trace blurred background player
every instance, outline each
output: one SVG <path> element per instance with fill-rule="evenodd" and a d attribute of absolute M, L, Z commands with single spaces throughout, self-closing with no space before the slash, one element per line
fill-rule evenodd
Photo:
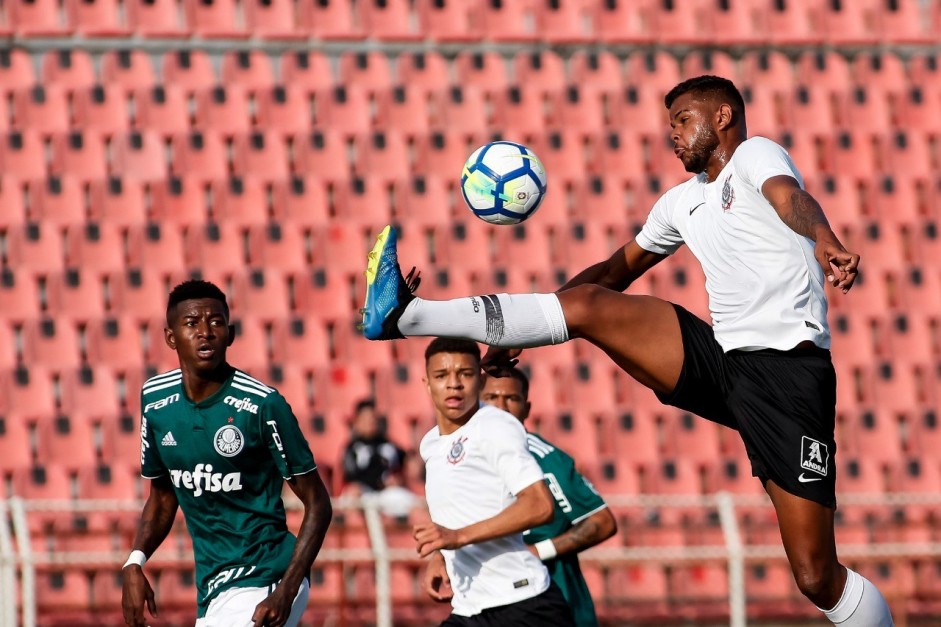
<path fill-rule="evenodd" d="M 401 447 L 389 440 L 381 428 L 374 399 L 363 399 L 356 404 L 351 429 L 351 439 L 344 450 L 343 461 L 344 495 L 378 498 L 383 511 L 389 515 L 400 516 L 407 515 L 416 498 L 404 486 L 404 466 L 406 453 Z"/>
<path fill-rule="evenodd" d="M 478 344 L 464 340 L 435 339 L 425 351 L 427 387 L 435 409 L 436 425 L 421 440 L 420 451 L 426 466 L 426 497 L 432 522 L 416 524 L 414 534 L 420 556 L 429 558 L 424 584 L 427 593 L 436 601 L 452 601 L 452 613 L 441 625 L 452 626 L 524 627 L 574 625 L 571 609 L 542 562 L 524 544 L 522 532 L 552 521 L 553 503 L 541 470 L 529 453 L 525 430 L 513 416 L 492 406 L 480 405 L 479 396 L 483 382 Z"/>
<path fill-rule="evenodd" d="M 618 526 L 613 515 L 592 484 L 576 470 L 575 462 L 568 454 L 530 431 L 527 435 L 529 450 L 542 470 L 555 502 L 555 513 L 552 521 L 524 533 L 524 539 L 538 557 L 546 564 L 552 579 L 558 586 L 573 609 L 576 625 L 586 627 L 599 625 L 590 591 L 580 569 L 578 553 L 602 542 L 616 534 Z M 509 412 L 525 426 L 530 410 L 528 377 L 520 368 L 510 367 L 498 376 L 487 376 L 480 397 L 483 402 Z"/>
<path fill-rule="evenodd" d="M 308 574 L 322 544 L 332 516 L 330 499 L 293 412 L 283 397 L 274 389 L 226 363 L 226 352 L 234 338 L 225 296 L 212 282 L 188 281 L 177 286 L 169 295 L 165 341 L 178 355 L 180 368 L 148 379 L 142 387 L 141 475 L 150 480 L 151 488 L 124 573 L 122 603 L 126 625 L 145 626 L 144 605 L 156 616 L 156 598 L 141 568 L 170 532 L 178 507 L 182 508 L 193 543 L 196 564 L 198 627 L 297 626 L 309 596 Z M 297 538 L 287 530 L 281 494 L 285 480 L 304 506 L 304 515 Z"/>
<path fill-rule="evenodd" d="M 846 294 L 856 280 L 859 256 L 846 250 L 830 226 L 820 205 L 803 187 L 803 179 L 785 149 L 767 138 L 747 136 L 744 99 L 731 80 L 703 75 L 677 84 L 665 97 L 674 152 L 692 178 L 666 191 L 653 207 L 641 232 L 607 259 L 582 271 L 553 294 L 486 295 L 447 301 L 429 301 L 413 297 L 416 282 L 402 276 L 397 262 L 394 233 L 387 226 L 369 257 L 363 331 L 369 339 L 393 339 L 406 336 L 465 337 L 507 350 L 561 343 L 573 338 L 584 338 L 601 348 L 626 372 L 656 393 L 660 400 L 739 431 L 757 476 L 776 510 L 783 543 L 798 589 L 834 623 L 849 627 L 883 627 L 894 624 L 886 600 L 872 582 L 838 562 L 834 530 L 836 377 L 831 360 L 825 282 Z M 640 276 L 678 250 L 685 243 L 701 264 L 705 276 L 713 327 L 679 306 L 654 297 L 621 294 Z M 498 367 L 516 355 L 502 349 L 488 354 L 489 364 Z"/>

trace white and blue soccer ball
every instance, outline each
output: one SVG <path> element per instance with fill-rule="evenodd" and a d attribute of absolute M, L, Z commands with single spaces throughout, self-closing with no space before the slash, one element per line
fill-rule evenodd
<path fill-rule="evenodd" d="M 500 225 L 517 224 L 529 218 L 539 207 L 545 195 L 547 187 L 547 178 L 544 166 L 532 150 L 522 145 L 507 141 L 495 141 L 476 149 L 465 162 L 461 178 L 462 192 L 467 205 L 477 217 L 489 223 Z"/>

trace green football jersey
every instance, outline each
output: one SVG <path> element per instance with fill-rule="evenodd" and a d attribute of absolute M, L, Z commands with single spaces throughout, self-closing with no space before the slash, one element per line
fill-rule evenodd
<path fill-rule="evenodd" d="M 528 434 L 529 449 L 543 471 L 547 485 L 556 502 L 553 521 L 525 532 L 524 539 L 528 544 L 535 544 L 543 540 L 553 538 L 565 532 L 574 525 L 607 506 L 590 482 L 576 470 L 574 460 L 567 454 L 535 434 Z M 577 554 L 573 552 L 545 562 L 551 578 L 560 588 L 573 610 L 577 627 L 597 626 L 598 622 L 590 592 L 581 572 Z"/>
<path fill-rule="evenodd" d="M 281 494 L 284 480 L 317 469 L 312 454 L 287 401 L 274 389 L 235 369 L 217 392 L 199 403 L 192 403 L 183 387 L 180 369 L 150 378 L 142 387 L 141 474 L 147 479 L 169 476 L 192 538 L 195 557 L 198 616 L 203 617 L 210 601 L 222 590 L 234 587 L 261 587 L 280 581 L 290 561 L 296 539 L 288 530 Z"/>

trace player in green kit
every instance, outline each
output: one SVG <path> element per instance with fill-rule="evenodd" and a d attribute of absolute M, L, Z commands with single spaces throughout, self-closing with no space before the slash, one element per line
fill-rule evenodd
<path fill-rule="evenodd" d="M 552 521 L 526 532 L 523 539 L 547 566 L 552 580 L 559 586 L 573 610 L 576 624 L 580 627 L 598 626 L 592 597 L 581 572 L 577 553 L 596 545 L 617 534 L 616 520 L 594 488 L 575 468 L 574 460 L 566 453 L 535 434 L 529 433 L 527 437 L 530 451 L 545 475 L 545 479 L 555 500 L 555 514 Z M 488 376 L 480 395 L 481 401 L 496 406 L 513 415 L 524 425 L 530 411 L 528 377 L 520 370 L 513 367 L 504 369 L 500 377 Z"/>
<path fill-rule="evenodd" d="M 287 401 L 274 389 L 227 364 L 225 352 L 235 338 L 224 293 L 212 283 L 190 280 L 175 287 L 168 298 L 166 344 L 178 353 L 180 368 L 151 378 L 142 387 L 141 456 L 142 476 L 151 480 L 151 490 L 143 510 L 130 558 L 124 567 L 123 609 L 126 625 L 144 627 L 144 606 L 156 616 L 154 593 L 141 567 L 169 533 L 178 507 L 182 508 L 193 542 L 197 590 L 197 627 L 292 627 L 298 624 L 310 594 L 307 576 L 323 542 L 332 514 L 329 496 L 318 472 L 310 450 Z M 285 480 L 303 504 L 304 515 L 297 538 L 288 531 L 281 493 Z"/>

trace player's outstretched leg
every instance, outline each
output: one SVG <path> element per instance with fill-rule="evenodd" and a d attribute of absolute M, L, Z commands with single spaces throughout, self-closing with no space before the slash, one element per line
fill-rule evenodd
<path fill-rule="evenodd" d="M 364 336 L 372 340 L 395 339 L 410 336 L 429 336 L 463 338 L 503 348 L 524 348 L 557 344 L 576 337 L 587 339 L 604 350 L 617 364 L 641 383 L 657 392 L 668 393 L 675 387 L 683 364 L 683 342 L 675 310 L 670 303 L 653 297 L 627 295 L 594 285 L 581 285 L 560 293 L 540 294 L 493 294 L 442 301 L 432 301 L 416 298 L 408 281 L 402 276 L 396 254 L 396 231 L 386 226 L 369 256 L 367 271 L 367 289 L 363 323 Z"/>
<path fill-rule="evenodd" d="M 777 513 L 783 544 L 797 584 L 802 593 L 820 609 L 831 622 L 842 627 L 890 627 L 894 624 L 886 601 L 875 585 L 859 574 L 841 565 L 837 558 L 834 534 L 834 510 L 817 503 L 791 494 L 769 481 L 766 486 Z"/>

